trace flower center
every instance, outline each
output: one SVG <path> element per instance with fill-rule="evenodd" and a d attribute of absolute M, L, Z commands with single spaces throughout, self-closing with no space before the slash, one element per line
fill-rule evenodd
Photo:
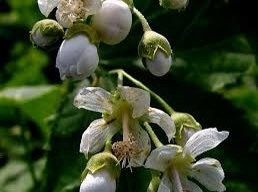
<path fill-rule="evenodd" d="M 140 152 L 141 151 L 138 147 L 138 145 L 134 138 L 130 133 L 128 137 L 129 139 L 127 140 L 115 142 L 112 146 L 112 149 L 115 155 L 119 161 L 120 163 L 122 160 L 122 166 L 123 168 L 128 164 L 130 168 L 130 160 L 137 157 L 137 156 Z"/>

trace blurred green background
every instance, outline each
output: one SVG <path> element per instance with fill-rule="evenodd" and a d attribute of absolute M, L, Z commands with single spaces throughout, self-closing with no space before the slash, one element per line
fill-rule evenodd
<path fill-rule="evenodd" d="M 131 33 L 123 43 L 112 47 L 101 44 L 99 52 L 101 59 L 100 64 L 104 69 L 123 68 L 132 75 L 139 79 L 170 103 L 178 111 L 191 113 L 204 127 L 216 127 L 220 130 L 230 130 L 230 137 L 221 146 L 205 155 L 219 159 L 222 164 L 226 174 L 225 183 L 228 192 L 258 192 L 257 182 L 258 160 L 258 92 L 257 88 L 258 76 L 257 59 L 258 49 L 258 33 L 256 28 L 255 7 L 246 0 L 209 0 L 191 1 L 185 11 L 179 11 L 164 10 L 158 6 L 158 0 L 135 0 L 135 4 L 145 15 L 154 30 L 166 36 L 171 43 L 175 54 L 175 60 L 169 74 L 161 78 L 154 77 L 140 67 L 137 55 L 137 46 L 142 34 L 140 24 L 135 19 Z M 86 164 L 83 155 L 79 153 L 79 146 L 81 134 L 90 122 L 100 115 L 95 113 L 76 109 L 72 106 L 75 85 L 69 87 L 67 82 L 60 82 L 58 71 L 55 67 L 55 58 L 58 47 L 49 50 L 42 50 L 34 48 L 29 41 L 29 32 L 35 22 L 43 18 L 38 9 L 36 0 L 0 0 L 0 141 L 0 192 L 11 192 L 15 191 L 24 192 L 32 191 L 55 192 L 78 191 L 80 183 L 80 175 Z M 150 172 L 138 167 L 132 173 L 128 170 L 123 171 L 119 183 L 118 191 L 139 192 L 145 191 L 150 178 Z M 107 75 L 99 79 L 98 85 L 111 89 L 114 81 Z M 90 83 L 84 80 L 80 85 Z M 154 101 L 153 105 L 159 107 Z"/>

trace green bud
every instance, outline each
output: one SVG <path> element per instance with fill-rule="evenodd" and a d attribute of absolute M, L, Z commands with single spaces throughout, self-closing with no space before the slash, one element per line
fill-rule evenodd
<path fill-rule="evenodd" d="M 160 5 L 165 8 L 174 9 L 182 9 L 186 7 L 188 3 L 188 0 L 160 0 Z"/>
<path fill-rule="evenodd" d="M 32 43 L 37 46 L 44 48 L 52 45 L 62 38 L 64 33 L 64 31 L 61 25 L 59 24 L 54 20 L 48 19 L 43 19 L 45 20 L 38 21 L 33 27 L 30 33 L 30 38 Z"/>
<path fill-rule="evenodd" d="M 120 174 L 120 168 L 119 163 L 117 159 L 114 155 L 109 152 L 101 152 L 91 157 L 87 164 L 85 169 L 82 175 L 82 180 L 84 179 L 89 171 L 93 174 L 99 170 L 102 169 L 106 169 L 114 179 L 118 178 Z"/>
<path fill-rule="evenodd" d="M 99 44 L 100 40 L 98 35 L 94 28 L 86 24 L 80 23 L 74 23 L 73 26 L 68 29 L 67 30 L 65 34 L 65 39 L 69 39 L 73 37 L 77 34 L 85 34 L 89 39 L 89 40 L 91 43 L 96 45 Z"/>
<path fill-rule="evenodd" d="M 192 115 L 186 113 L 182 113 L 176 112 L 177 113 L 173 113 L 171 116 L 174 121 L 176 128 L 176 143 L 179 144 L 185 144 L 185 143 L 189 138 L 192 134 L 198 131 L 202 128 L 200 124 L 196 121 Z"/>
<path fill-rule="evenodd" d="M 158 76 L 162 76 L 166 74 L 169 70 L 171 66 L 172 62 L 172 58 L 171 56 L 172 52 L 171 47 L 167 39 L 163 36 L 153 31 L 146 31 L 143 36 L 139 44 L 138 49 L 139 56 L 143 58 L 143 62 L 148 69 L 153 75 Z"/>
<path fill-rule="evenodd" d="M 169 42 L 165 37 L 158 33 L 153 31 L 148 31 L 144 32 L 143 36 L 138 46 L 138 53 L 140 57 L 146 58 L 152 60 L 154 59 L 156 53 L 159 49 L 164 52 L 167 57 L 169 57 L 172 53 L 171 47 Z"/>

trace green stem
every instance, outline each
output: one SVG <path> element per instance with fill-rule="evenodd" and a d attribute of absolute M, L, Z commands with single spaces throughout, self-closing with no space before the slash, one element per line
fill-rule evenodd
<path fill-rule="evenodd" d="M 152 129 L 152 127 L 146 122 L 144 122 L 144 125 L 153 142 L 157 148 L 163 146 L 163 145 L 158 138 Z"/>
<path fill-rule="evenodd" d="M 139 81 L 124 71 L 125 70 L 120 69 L 116 69 L 118 70 L 114 70 L 110 71 L 111 75 L 113 73 L 117 73 L 118 75 L 121 74 L 127 78 L 129 80 L 137 86 L 149 92 L 160 104 L 166 111 L 166 112 L 171 115 L 176 112 L 175 111 L 169 104 L 158 95 L 154 92 L 149 89 L 149 88 Z"/>
<path fill-rule="evenodd" d="M 133 10 L 134 15 L 136 15 L 140 21 L 142 25 L 144 33 L 146 31 L 150 31 L 151 29 L 148 22 L 144 16 L 138 9 L 134 7 Z"/>
<path fill-rule="evenodd" d="M 112 148 L 112 144 L 111 140 L 110 140 L 106 141 L 106 142 L 104 150 L 106 152 L 111 152 Z"/>

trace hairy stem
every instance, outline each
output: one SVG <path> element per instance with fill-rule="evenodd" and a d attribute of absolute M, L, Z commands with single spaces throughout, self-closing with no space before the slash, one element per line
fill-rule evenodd
<path fill-rule="evenodd" d="M 134 7 L 133 10 L 134 15 L 136 15 L 140 21 L 142 25 L 144 33 L 146 31 L 150 31 L 151 29 L 148 22 L 144 16 L 138 9 Z"/>
<path fill-rule="evenodd" d="M 144 125 L 147 131 L 151 138 L 151 139 L 157 148 L 163 146 L 163 145 L 160 141 L 157 136 L 152 129 L 152 127 L 146 122 L 145 121 Z"/>

